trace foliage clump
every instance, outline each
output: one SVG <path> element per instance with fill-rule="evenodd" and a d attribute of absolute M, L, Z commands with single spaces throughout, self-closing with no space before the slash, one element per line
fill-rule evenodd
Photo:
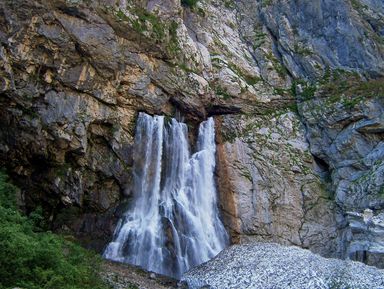
<path fill-rule="evenodd" d="M 343 95 L 357 97 L 362 97 L 369 98 L 373 97 L 384 98 L 384 78 L 373 79 L 366 81 L 362 80 L 361 76 L 354 72 L 350 72 L 339 69 L 332 71 L 327 71 L 323 78 L 320 82 L 322 94 L 327 97 L 334 96 L 339 97 Z"/>
<path fill-rule="evenodd" d="M 366 80 L 363 80 L 361 76 L 355 72 L 351 72 L 340 69 L 332 70 L 328 69 L 320 80 L 314 83 L 310 83 L 303 80 L 295 80 L 292 84 L 291 91 L 292 95 L 298 97 L 302 101 L 312 100 L 316 96 L 327 99 L 327 103 L 331 105 L 338 102 L 347 107 L 351 108 L 365 99 L 372 98 L 384 98 L 384 79 L 382 78 Z M 301 85 L 301 92 L 297 93 L 296 86 Z"/>
<path fill-rule="evenodd" d="M 115 15 L 119 21 L 124 21 L 130 23 L 131 27 L 139 34 L 155 44 L 163 46 L 169 57 L 173 57 L 178 54 L 180 50 L 177 33 L 178 26 L 179 26 L 177 22 L 173 20 L 171 21 L 165 21 L 161 19 L 157 14 L 152 13 L 141 7 L 135 6 L 127 6 L 127 10 L 134 16 L 129 16 L 121 9 L 114 11 Z"/>
<path fill-rule="evenodd" d="M 181 3 L 183 6 L 190 7 L 192 8 L 196 6 L 199 0 L 181 0 Z"/>
<path fill-rule="evenodd" d="M 29 217 L 24 216 L 18 211 L 16 203 L 16 195 L 17 189 L 7 181 L 7 177 L 4 173 L 0 171 L 0 251 L 0 289 L 20 287 L 18 288 L 39 289 L 45 288 L 66 289 L 102 289 L 109 288 L 101 280 L 97 273 L 99 259 L 93 254 L 77 245 L 72 242 L 66 240 L 62 237 L 49 232 L 42 232 L 41 228 L 36 226 L 36 213 Z"/>

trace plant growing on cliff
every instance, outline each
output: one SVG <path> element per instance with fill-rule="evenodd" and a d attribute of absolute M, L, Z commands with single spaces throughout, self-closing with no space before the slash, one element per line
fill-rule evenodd
<path fill-rule="evenodd" d="M 199 0 L 181 0 L 181 3 L 183 6 L 190 7 L 192 8 L 196 6 Z"/>
<path fill-rule="evenodd" d="M 126 8 L 129 12 L 128 14 L 120 9 L 113 12 L 119 21 L 124 21 L 130 23 L 132 29 L 141 35 L 145 37 L 147 41 L 154 44 L 162 46 L 170 57 L 176 56 L 181 50 L 179 46 L 178 38 L 177 34 L 178 24 L 175 20 L 170 21 L 166 21 L 162 19 L 157 15 L 141 7 L 135 6 L 127 6 Z"/>
<path fill-rule="evenodd" d="M 272 0 L 262 0 L 261 3 L 262 8 L 263 7 L 267 7 L 271 5 L 272 4 Z"/>
<path fill-rule="evenodd" d="M 0 220 L 1 224 L 0 231 L 0 288 L 11 288 L 18 287 L 32 289 L 50 288 L 61 289 L 99 289 L 108 288 L 97 275 L 97 265 L 99 261 L 97 257 L 79 246 L 66 240 L 62 237 L 56 235 L 49 232 L 40 232 L 41 229 L 35 226 L 36 220 L 36 213 L 33 217 L 33 220 L 24 216 L 17 210 L 16 199 L 16 188 L 8 182 L 5 174 L 0 171 Z"/>
<path fill-rule="evenodd" d="M 177 55 L 181 50 L 181 49 L 178 42 L 178 38 L 177 34 L 178 24 L 176 21 L 172 21 L 169 27 L 169 41 L 167 46 L 167 50 L 170 55 L 173 56 Z"/>
<path fill-rule="evenodd" d="M 315 85 L 302 80 L 296 80 L 292 82 L 291 89 L 291 93 L 292 95 L 300 98 L 300 99 L 305 101 L 314 98 L 315 94 L 317 90 L 317 86 Z M 301 92 L 298 92 L 298 87 L 300 87 Z"/>
<path fill-rule="evenodd" d="M 301 43 L 295 43 L 294 46 L 294 52 L 302 56 L 308 56 L 313 54 L 312 50 Z"/>
<path fill-rule="evenodd" d="M 230 69 L 240 77 L 249 85 L 254 85 L 263 80 L 259 77 L 250 75 L 242 71 L 236 64 L 230 62 L 227 64 Z"/>
<path fill-rule="evenodd" d="M 145 31 L 151 31 L 152 36 L 154 37 L 156 41 L 162 41 L 165 36 L 166 32 L 165 31 L 165 25 L 158 16 L 149 12 L 145 9 L 139 7 L 135 7 L 130 9 L 132 13 L 137 16 L 137 19 L 131 20 L 132 26 L 137 32 L 142 33 Z"/>
<path fill-rule="evenodd" d="M 273 69 L 277 72 L 280 77 L 284 78 L 287 76 L 288 72 L 286 68 L 275 56 L 272 52 L 268 52 L 265 56 L 272 64 L 273 65 Z"/>
<path fill-rule="evenodd" d="M 227 100 L 233 97 L 228 93 L 227 89 L 220 86 L 217 86 L 215 89 L 215 91 L 216 95 L 220 96 L 225 100 Z"/>
<path fill-rule="evenodd" d="M 382 185 L 379 190 L 378 193 L 381 198 L 384 198 L 384 185 Z"/>
<path fill-rule="evenodd" d="M 383 78 L 365 81 L 356 73 L 338 69 L 330 72 L 319 82 L 319 89 L 321 96 L 327 99 L 326 104 L 331 105 L 336 103 L 340 103 L 347 109 L 351 109 L 366 99 L 373 98 L 384 98 L 384 83 Z"/>
<path fill-rule="evenodd" d="M 370 8 L 366 5 L 365 5 L 358 0 L 350 0 L 352 6 L 356 11 L 361 12 L 361 11 L 369 9 Z"/>

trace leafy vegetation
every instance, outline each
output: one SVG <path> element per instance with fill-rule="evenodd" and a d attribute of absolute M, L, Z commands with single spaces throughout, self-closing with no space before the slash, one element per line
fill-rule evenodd
<path fill-rule="evenodd" d="M 0 252 L 0 289 L 19 287 L 31 289 L 53 288 L 58 289 L 99 289 L 110 288 L 105 285 L 97 274 L 98 265 L 100 260 L 93 254 L 64 238 L 49 232 L 44 232 L 36 225 L 41 220 L 41 216 L 36 212 L 28 217 L 24 216 L 18 211 L 16 203 L 16 196 L 17 188 L 9 183 L 5 174 L 0 172 Z"/>
<path fill-rule="evenodd" d="M 384 79 L 382 78 L 365 81 L 357 73 L 345 71 L 340 69 L 334 70 L 327 70 L 322 78 L 315 83 L 311 83 L 301 80 L 297 80 L 292 83 L 291 91 L 292 95 L 298 97 L 300 100 L 305 101 L 313 99 L 316 95 L 322 98 L 326 98 L 326 102 L 322 104 L 332 105 L 336 103 L 341 103 L 346 108 L 351 108 L 353 107 L 365 99 L 372 98 L 384 98 Z M 296 88 L 299 84 L 301 88 L 299 93 Z"/>
<path fill-rule="evenodd" d="M 166 26 L 161 20 L 158 16 L 149 12 L 145 9 L 138 7 L 129 8 L 133 14 L 137 16 L 137 19 L 131 20 L 132 25 L 133 29 L 137 31 L 138 33 L 142 33 L 146 31 L 151 31 L 153 36 L 157 42 L 162 42 L 166 34 Z"/>
<path fill-rule="evenodd" d="M 291 91 L 292 95 L 297 96 L 299 95 L 302 100 L 309 100 L 313 98 L 314 97 L 317 90 L 317 86 L 306 82 L 301 80 L 296 80 L 292 82 Z M 301 88 L 301 92 L 299 93 L 297 93 L 296 88 L 299 84 Z"/>
<path fill-rule="evenodd" d="M 379 190 L 378 193 L 381 198 L 384 198 L 384 185 L 382 185 Z"/>
<path fill-rule="evenodd" d="M 366 9 L 370 8 L 366 5 L 365 5 L 358 0 L 352 0 L 350 1 L 352 6 L 355 10 L 360 11 L 364 9 Z"/>
<path fill-rule="evenodd" d="M 267 7 L 271 5 L 272 4 L 272 0 L 262 0 L 261 3 L 262 8 L 263 7 Z"/>
<path fill-rule="evenodd" d="M 295 43 L 294 46 L 294 52 L 302 56 L 308 56 L 313 54 L 312 50 L 309 48 L 300 43 Z"/>
<path fill-rule="evenodd" d="M 117 18 L 121 21 L 128 21 L 131 19 L 127 16 L 126 16 L 124 12 L 120 9 L 115 12 Z"/>
<path fill-rule="evenodd" d="M 193 73 L 198 74 L 198 71 L 194 70 L 195 69 L 190 68 L 184 63 L 180 63 L 176 66 L 178 67 L 184 71 L 188 73 Z"/>
<path fill-rule="evenodd" d="M 288 71 L 285 66 L 281 64 L 279 60 L 278 60 L 271 51 L 264 56 L 272 63 L 274 69 L 279 75 L 280 77 L 284 78 L 287 76 L 288 72 Z"/>
<path fill-rule="evenodd" d="M 192 8 L 196 6 L 199 0 L 181 0 L 181 3 L 183 6 L 190 7 Z"/>
<path fill-rule="evenodd" d="M 233 97 L 227 92 L 226 88 L 220 87 L 222 86 L 217 86 L 215 89 L 215 93 L 220 96 L 225 100 L 231 99 Z"/>
<path fill-rule="evenodd" d="M 232 63 L 228 63 L 228 67 L 239 76 L 249 85 L 254 85 L 262 80 L 260 77 L 254 76 L 248 74 L 243 72 L 239 67 Z"/>
<path fill-rule="evenodd" d="M 348 96 L 361 97 L 384 97 L 384 83 L 383 79 L 377 79 L 366 81 L 362 81 L 359 75 L 356 73 L 345 71 L 339 69 L 331 72 L 327 72 L 324 77 L 320 82 L 322 94 L 327 97 L 332 97 L 344 95 Z"/>
<path fill-rule="evenodd" d="M 375 98 L 384 98 L 384 82 L 382 78 L 365 81 L 356 73 L 349 72 L 341 70 L 335 70 L 325 76 L 323 80 L 319 82 L 319 95 L 324 98 L 326 98 L 326 105 L 332 105 L 336 103 L 340 103 L 347 109 L 351 109 L 366 99 Z"/>
<path fill-rule="evenodd" d="M 172 21 L 169 28 L 169 35 L 170 37 L 169 42 L 167 48 L 168 53 L 172 56 L 174 56 L 180 52 L 181 50 L 180 45 L 179 47 L 177 32 L 178 27 L 178 23 L 174 21 Z"/>
<path fill-rule="evenodd" d="M 262 31 L 261 28 L 255 28 L 255 33 L 254 38 L 252 42 L 253 48 L 255 50 L 262 46 L 266 41 L 267 35 L 267 34 Z"/>
<path fill-rule="evenodd" d="M 236 7 L 236 3 L 232 0 L 224 0 L 224 6 L 229 9 L 235 9 Z"/>
<path fill-rule="evenodd" d="M 130 23 L 132 28 L 138 33 L 146 38 L 156 44 L 162 45 L 168 54 L 172 57 L 179 53 L 181 49 L 180 49 L 177 35 L 178 23 L 173 20 L 168 22 L 163 20 L 155 14 L 150 12 L 145 9 L 141 7 L 135 6 L 127 6 L 127 8 L 134 17 L 128 15 L 120 9 L 113 12 L 119 21 L 124 21 Z"/>

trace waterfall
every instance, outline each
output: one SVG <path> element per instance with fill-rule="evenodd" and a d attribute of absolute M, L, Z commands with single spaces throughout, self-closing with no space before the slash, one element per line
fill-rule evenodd
<path fill-rule="evenodd" d="M 228 243 L 228 236 L 220 219 L 217 204 L 216 188 L 214 179 L 215 159 L 216 148 L 215 141 L 214 120 L 210 118 L 200 124 L 195 153 L 191 155 L 188 140 L 188 129 L 186 124 L 173 119 L 167 120 L 162 116 L 150 116 L 140 112 L 138 119 L 134 147 L 133 184 L 133 198 L 131 206 L 120 220 L 115 231 L 113 241 L 109 243 L 104 253 L 104 257 L 111 260 L 133 264 L 154 272 L 178 278 L 185 272 L 192 267 L 207 261 L 219 253 Z"/>

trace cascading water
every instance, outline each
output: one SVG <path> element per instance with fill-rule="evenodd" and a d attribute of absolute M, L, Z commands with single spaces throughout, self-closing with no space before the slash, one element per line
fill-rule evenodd
<path fill-rule="evenodd" d="M 214 178 L 215 158 L 216 147 L 215 142 L 214 122 L 212 118 L 200 124 L 197 143 L 197 152 L 191 156 L 188 143 L 188 130 L 186 124 L 173 119 L 166 123 L 163 116 L 150 116 L 140 112 L 138 119 L 134 147 L 133 186 L 133 198 L 132 205 L 120 221 L 115 232 L 114 239 L 107 247 L 104 253 L 105 258 L 137 265 L 151 271 L 178 278 L 187 270 L 210 259 L 220 252 L 228 244 L 228 237 L 219 216 Z"/>

